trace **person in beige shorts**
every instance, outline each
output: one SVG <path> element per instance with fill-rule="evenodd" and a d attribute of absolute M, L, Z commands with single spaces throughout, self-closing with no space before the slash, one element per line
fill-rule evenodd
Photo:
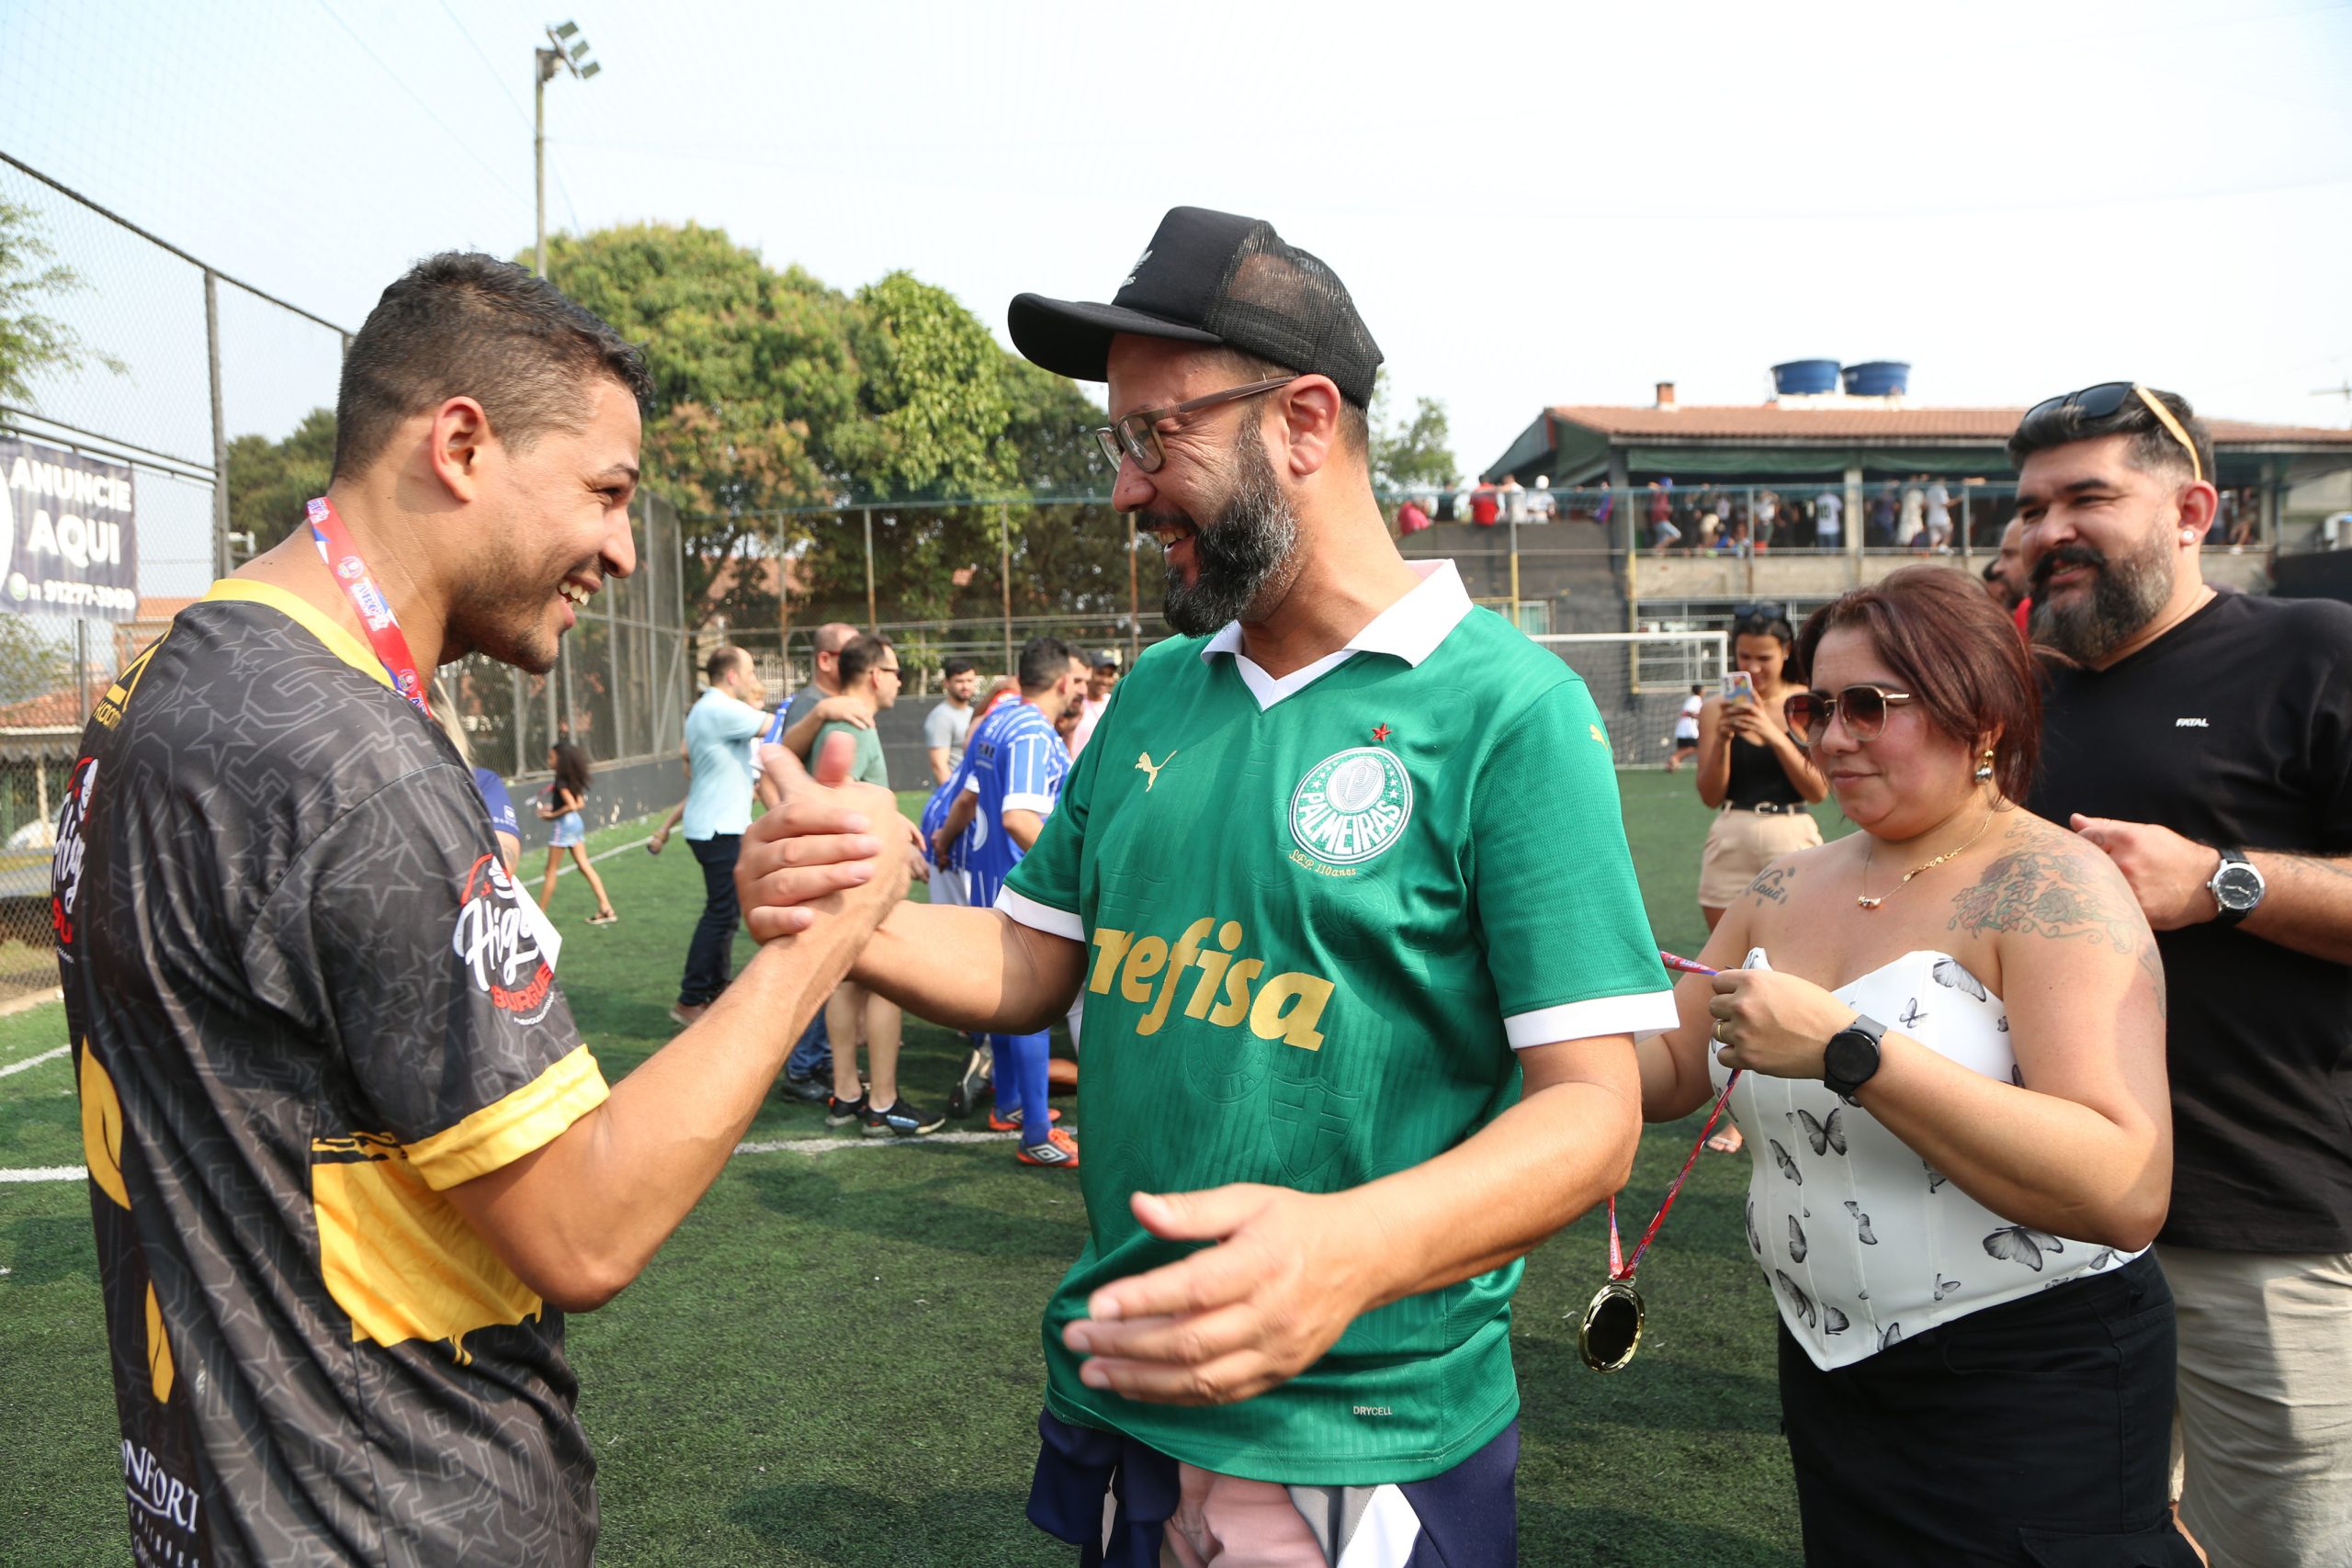
<path fill-rule="evenodd" d="M 1747 676 L 1747 690 L 1708 699 L 1702 709 L 1695 775 L 1699 798 L 1718 812 L 1703 849 L 1698 897 L 1708 930 L 1713 932 L 1728 905 L 1756 884 L 1777 857 L 1823 841 L 1808 806 L 1827 795 L 1826 781 L 1787 729 L 1781 714 L 1784 701 L 1806 689 L 1792 656 L 1794 632 L 1781 605 L 1770 602 L 1734 608 L 1733 650 L 1736 670 Z M 1744 1143 L 1738 1128 L 1728 1124 L 1707 1143 L 1716 1152 L 1737 1152 Z"/>

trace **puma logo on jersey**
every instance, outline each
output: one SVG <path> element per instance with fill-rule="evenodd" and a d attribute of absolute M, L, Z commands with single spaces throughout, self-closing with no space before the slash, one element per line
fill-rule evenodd
<path fill-rule="evenodd" d="M 1203 917 L 1187 925 L 1172 947 L 1163 937 L 1106 928 L 1096 928 L 1090 941 L 1098 950 L 1088 987 L 1092 994 L 1109 996 L 1114 982 L 1126 1001 L 1148 1008 L 1135 1026 L 1137 1036 L 1154 1035 L 1164 1025 L 1186 972 L 1198 971 L 1182 1015 L 1227 1029 L 1247 1024 L 1258 1037 L 1316 1052 L 1326 1038 L 1317 1026 L 1335 987 L 1331 981 L 1304 973 L 1283 973 L 1259 981 L 1266 965 L 1258 958 L 1235 959 L 1245 934 L 1240 922 Z"/>
<path fill-rule="evenodd" d="M 2210 728 L 2208 718 L 2203 717 L 2183 716 L 2176 719 L 2176 728 Z"/>
<path fill-rule="evenodd" d="M 1172 749 L 1168 757 L 1159 763 L 1153 763 L 1147 752 L 1141 753 L 1136 765 L 1136 770 L 1147 772 L 1147 794 L 1155 786 L 1160 770 L 1170 763 L 1176 752 Z"/>

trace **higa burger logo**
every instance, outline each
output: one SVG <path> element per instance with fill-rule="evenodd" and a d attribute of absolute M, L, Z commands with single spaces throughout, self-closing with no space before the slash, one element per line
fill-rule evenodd
<path fill-rule="evenodd" d="M 532 922 L 526 919 L 516 886 L 494 855 L 483 855 L 469 869 L 452 939 L 452 949 L 469 967 L 474 984 L 500 1008 L 524 1023 L 537 1022 L 547 1013 L 553 996 L 553 968 L 540 947 Z"/>
<path fill-rule="evenodd" d="M 74 918 L 85 860 L 84 827 L 97 770 L 96 759 L 83 758 L 68 784 L 66 798 L 58 823 L 52 869 L 51 925 L 62 955 L 69 950 L 74 940 Z"/>

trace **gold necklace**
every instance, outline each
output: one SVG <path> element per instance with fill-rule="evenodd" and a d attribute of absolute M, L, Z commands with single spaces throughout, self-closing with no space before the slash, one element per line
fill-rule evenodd
<path fill-rule="evenodd" d="M 1985 818 L 1974 833 L 1960 845 L 1904 874 L 1896 888 L 1876 897 L 1870 897 L 1867 890 L 1870 869 L 1874 859 L 1875 839 L 1870 844 L 1861 874 L 1861 892 L 1855 902 L 1861 910 L 1874 910 L 1881 907 L 1888 897 L 1916 877 L 1953 859 L 1973 844 L 1985 831 L 1997 810 L 1997 807 L 1989 809 Z"/>

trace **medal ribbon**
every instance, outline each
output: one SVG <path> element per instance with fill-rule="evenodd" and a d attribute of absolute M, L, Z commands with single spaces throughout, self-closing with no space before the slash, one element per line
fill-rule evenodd
<path fill-rule="evenodd" d="M 342 519 L 328 498 L 311 499 L 305 506 L 311 531 L 322 558 L 356 611 L 371 648 L 390 677 L 394 689 L 429 720 L 433 716 L 414 659 L 390 603 L 374 580 Z"/>
<path fill-rule="evenodd" d="M 1614 1194 L 1609 1200 L 1609 1269 L 1611 1280 L 1632 1281 L 1641 1261 L 1659 1230 L 1724 1110 L 1729 1096 L 1742 1073 L 1735 1068 L 1715 1102 L 1713 1109 L 1659 1208 L 1636 1247 L 1629 1262 L 1624 1258 L 1619 1232 Z M 1661 951 L 1660 959 L 1669 968 L 1685 973 L 1713 975 L 1719 971 Z"/>

